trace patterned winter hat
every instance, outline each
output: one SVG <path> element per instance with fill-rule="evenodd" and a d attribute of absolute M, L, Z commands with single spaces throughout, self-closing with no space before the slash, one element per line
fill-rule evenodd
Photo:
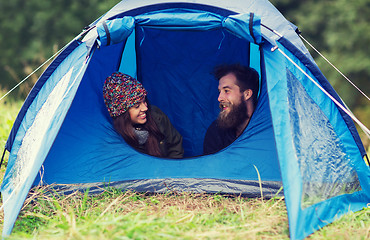
<path fill-rule="evenodd" d="M 129 108 L 133 106 L 142 100 L 147 95 L 147 91 L 144 88 L 140 82 L 128 75 L 124 74 L 120 72 L 115 72 L 110 76 L 106 78 L 103 88 L 103 95 L 105 104 L 111 117 L 116 117 L 126 112 Z"/>

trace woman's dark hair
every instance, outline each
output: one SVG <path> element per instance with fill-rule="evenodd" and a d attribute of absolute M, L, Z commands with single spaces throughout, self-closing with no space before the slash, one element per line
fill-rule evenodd
<path fill-rule="evenodd" d="M 149 133 L 148 138 L 144 145 L 145 149 L 145 153 L 150 155 L 159 157 L 163 157 L 159 145 L 160 141 L 162 141 L 164 137 L 162 133 L 159 130 L 151 114 L 150 110 L 150 106 L 148 103 L 148 109 L 146 115 L 147 120 L 145 124 L 139 126 L 144 130 L 147 130 Z M 124 139 L 128 144 L 135 148 L 139 148 L 139 143 L 137 138 L 134 132 L 134 129 L 130 117 L 128 110 L 122 114 L 114 118 L 113 119 L 113 125 L 116 130 Z"/>

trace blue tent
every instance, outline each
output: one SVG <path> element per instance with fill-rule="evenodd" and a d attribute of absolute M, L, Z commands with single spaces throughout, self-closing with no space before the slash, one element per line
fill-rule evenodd
<path fill-rule="evenodd" d="M 119 3 L 68 44 L 42 75 L 28 96 L 15 122 L 5 147 L 10 152 L 7 169 L 1 188 L 4 210 L 3 236 L 9 235 L 24 201 L 31 187 L 50 184 L 92 186 L 107 183 L 113 186 L 142 191 L 164 191 L 168 187 L 190 191 L 238 193 L 254 196 L 275 196 L 283 186 L 289 221 L 291 239 L 302 239 L 347 212 L 362 210 L 370 201 L 370 171 L 363 158 L 366 154 L 349 112 L 318 68 L 296 32 L 296 27 L 289 22 L 266 0 L 185 0 L 126 0 Z M 137 77 L 149 92 L 149 101 L 163 110 L 183 137 L 186 158 L 180 160 L 156 158 L 135 151 L 115 132 L 103 101 L 102 86 L 106 77 L 117 70 Z M 228 147 L 212 155 L 202 155 L 202 143 L 207 128 L 218 114 L 217 82 L 211 74 L 214 67 L 223 63 L 240 63 L 251 66 L 259 71 L 261 78 L 258 104 L 249 124 L 241 136 Z"/>

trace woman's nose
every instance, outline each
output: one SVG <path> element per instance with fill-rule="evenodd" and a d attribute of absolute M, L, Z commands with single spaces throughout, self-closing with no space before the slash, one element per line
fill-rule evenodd
<path fill-rule="evenodd" d="M 147 104 L 145 103 L 141 103 L 140 106 L 140 110 L 144 112 L 148 110 Z"/>

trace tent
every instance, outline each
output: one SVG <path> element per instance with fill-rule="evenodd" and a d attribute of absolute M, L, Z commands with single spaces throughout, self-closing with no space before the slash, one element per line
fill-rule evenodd
<path fill-rule="evenodd" d="M 190 0 L 124 0 L 90 25 L 66 46 L 41 76 L 30 93 L 19 113 L 5 147 L 10 153 L 6 172 L 1 188 L 4 211 L 3 237 L 9 235 L 30 188 L 37 185 L 55 184 L 67 187 L 72 184 L 95 186 L 101 184 L 141 191 L 164 191 L 172 188 L 189 191 L 235 193 L 248 195 L 273 197 L 280 194 L 282 185 L 288 214 L 291 239 L 302 239 L 347 212 L 362 210 L 370 201 L 370 171 L 363 158 L 366 154 L 349 112 L 315 63 L 296 32 L 297 28 L 289 22 L 266 0 Z M 105 78 L 117 70 L 138 78 L 149 92 L 149 101 L 163 110 L 184 138 L 185 158 L 179 160 L 158 158 L 139 153 L 126 144 L 114 130 L 102 98 L 102 86 Z M 250 122 L 242 135 L 229 146 L 214 154 L 202 156 L 202 143 L 207 128 L 218 114 L 217 83 L 211 73 L 215 66 L 224 63 L 239 63 L 254 67 L 261 75 L 258 104 Z"/>

